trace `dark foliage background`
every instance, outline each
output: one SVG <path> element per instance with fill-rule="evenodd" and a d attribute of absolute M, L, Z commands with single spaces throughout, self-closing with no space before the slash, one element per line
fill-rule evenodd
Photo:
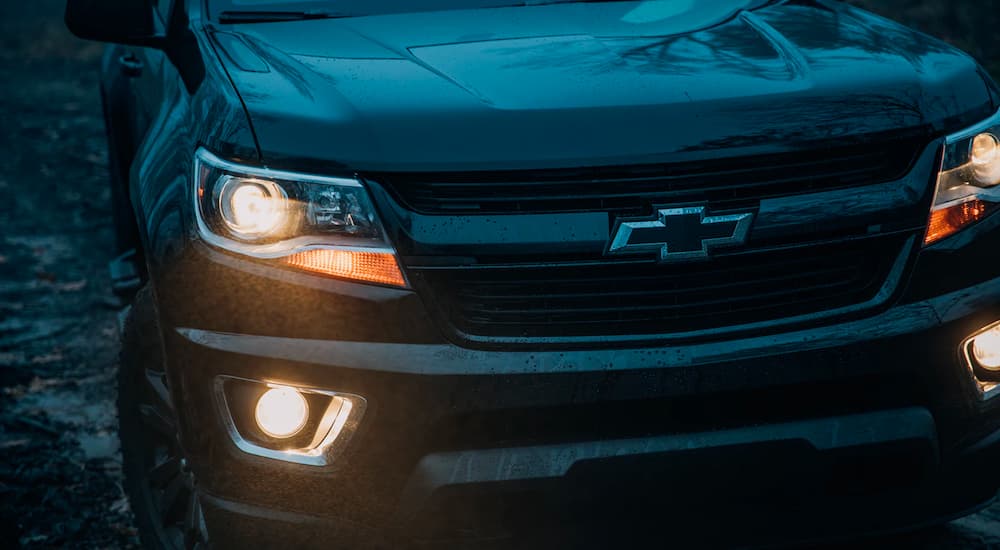
<path fill-rule="evenodd" d="M 104 139 L 96 73 L 102 46 L 75 40 L 61 24 L 63 0 L 0 0 L 0 230 L 0 548 L 29 547 L 117 548 L 135 546 L 136 540 L 127 502 L 122 493 L 114 409 L 117 336 L 115 317 L 120 304 L 111 296 L 105 269 L 111 247 Z M 970 52 L 1000 79 L 1000 0 L 850 0 L 857 4 L 946 40 Z M 871 547 L 949 548 L 1000 547 L 1000 504 L 942 528 L 870 543 Z"/>

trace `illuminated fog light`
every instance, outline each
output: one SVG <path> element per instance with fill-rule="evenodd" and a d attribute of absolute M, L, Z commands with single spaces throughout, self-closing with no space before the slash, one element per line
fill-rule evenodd
<path fill-rule="evenodd" d="M 972 354 L 978 365 L 988 370 L 995 371 L 1000 371 L 1000 325 L 997 325 L 972 338 L 971 347 Z"/>
<path fill-rule="evenodd" d="M 255 411 L 255 417 L 258 427 L 269 436 L 276 438 L 288 438 L 298 433 L 306 424 L 308 417 L 308 403 L 300 392 L 290 387 L 278 386 L 268 390 L 258 399 Z"/>
<path fill-rule="evenodd" d="M 310 466 L 330 466 L 346 447 L 359 426 L 367 405 L 366 400 L 359 395 L 312 387 L 292 386 L 281 383 L 219 375 L 215 381 L 218 411 L 235 447 L 245 453 L 259 457 Z"/>

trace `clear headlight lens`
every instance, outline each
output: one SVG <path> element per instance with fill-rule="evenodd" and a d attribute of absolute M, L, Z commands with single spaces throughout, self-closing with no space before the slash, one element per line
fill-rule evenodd
<path fill-rule="evenodd" d="M 337 277 L 398 286 L 406 286 L 393 249 L 389 243 L 366 190 L 357 179 L 327 177 L 278 171 L 241 165 L 222 160 L 202 148 L 196 152 L 194 182 L 195 211 L 201 236 L 212 245 L 254 258 L 277 261 L 287 266 Z"/>
<path fill-rule="evenodd" d="M 977 135 L 973 140 L 970 157 L 976 179 L 985 178 L 992 179 L 996 177 L 996 174 L 991 175 L 977 170 L 984 168 L 996 167 L 1000 148 L 997 136 L 989 132 L 985 132 Z"/>
<path fill-rule="evenodd" d="M 925 245 L 934 243 L 955 233 L 966 226 L 982 219 L 994 211 L 1000 204 L 1000 131 L 1000 112 L 986 121 L 974 127 L 946 138 L 941 170 L 938 179 L 935 198 L 925 239 Z"/>
<path fill-rule="evenodd" d="M 220 217 L 227 227 L 234 235 L 250 240 L 268 235 L 277 230 L 287 219 L 289 213 L 287 208 L 288 198 L 282 187 L 273 182 L 248 178 L 242 178 L 225 175 L 216 186 Z"/>

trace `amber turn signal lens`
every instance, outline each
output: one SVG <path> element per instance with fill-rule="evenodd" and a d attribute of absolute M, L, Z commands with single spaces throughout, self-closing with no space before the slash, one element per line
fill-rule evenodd
<path fill-rule="evenodd" d="M 349 250 L 323 249 L 314 249 L 293 254 L 283 259 L 286 264 L 304 270 L 354 280 L 397 286 L 407 286 L 394 254 L 385 252 L 376 252 Z"/>
<path fill-rule="evenodd" d="M 932 211 L 924 241 L 924 245 L 929 245 L 955 233 L 964 227 L 985 217 L 989 211 L 991 205 L 981 200 L 977 199 L 938 210 Z"/>

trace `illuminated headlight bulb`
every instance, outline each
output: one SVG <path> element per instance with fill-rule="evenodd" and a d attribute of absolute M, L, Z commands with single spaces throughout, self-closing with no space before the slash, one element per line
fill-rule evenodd
<path fill-rule="evenodd" d="M 989 133 L 982 133 L 975 137 L 972 144 L 971 155 L 971 160 L 973 164 L 978 166 L 992 163 L 997 161 L 1000 156 L 1000 143 L 995 135 Z"/>
<path fill-rule="evenodd" d="M 285 223 L 287 216 L 287 196 L 282 188 L 275 183 L 267 180 L 238 178 L 226 175 L 226 181 L 220 186 L 219 197 L 219 205 L 223 220 L 231 231 L 240 237 L 249 238 L 265 236 L 273 232 Z"/>
<path fill-rule="evenodd" d="M 977 184 L 988 186 L 1000 184 L 1000 141 L 994 134 L 987 132 L 975 136 L 971 145 L 970 160 Z"/>
<path fill-rule="evenodd" d="M 997 325 L 974 337 L 971 346 L 973 355 L 977 363 L 982 367 L 991 371 L 995 370 L 1000 371 L 1000 325 Z"/>
<path fill-rule="evenodd" d="M 298 433 L 305 425 L 308 418 L 308 404 L 303 395 L 293 388 L 282 386 L 277 386 L 269 389 L 258 399 L 255 411 L 255 417 L 258 427 L 266 434 L 275 438 L 288 438 Z"/>

